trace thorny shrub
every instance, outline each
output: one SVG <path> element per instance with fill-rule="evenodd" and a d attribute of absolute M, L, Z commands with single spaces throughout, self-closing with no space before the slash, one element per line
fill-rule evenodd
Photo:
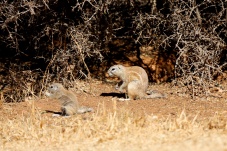
<path fill-rule="evenodd" d="M 0 85 L 1 95 L 7 101 L 21 101 L 27 96 L 35 96 L 43 91 L 48 83 L 52 81 L 59 81 L 64 83 L 68 87 L 74 79 L 80 77 L 91 77 L 88 64 L 99 64 L 102 60 L 109 59 L 112 55 L 113 51 L 108 52 L 104 51 L 112 40 L 117 38 L 126 39 L 133 39 L 133 43 L 140 46 L 147 45 L 155 46 L 161 52 L 167 52 L 177 54 L 177 60 L 175 66 L 175 82 L 187 85 L 193 97 L 197 95 L 205 94 L 214 82 L 214 78 L 217 74 L 221 74 L 224 69 L 226 70 L 226 42 L 227 33 L 226 29 L 227 15 L 227 5 L 225 0 L 216 1 L 212 0 L 203 1 L 195 0 L 179 0 L 175 1 L 167 0 L 160 1 L 154 0 L 125 0 L 121 1 L 117 0 L 70 0 L 66 1 L 54 0 L 40 0 L 34 1 L 20 0 L 10 1 L 4 0 L 0 2 L 0 68 Z"/>
<path fill-rule="evenodd" d="M 221 1 L 218 3 L 215 1 L 201 1 L 189 0 L 185 1 L 181 0 L 173 1 L 169 1 L 162 4 L 168 5 L 169 10 L 165 10 L 171 12 L 164 16 L 160 13 L 152 14 L 145 14 L 139 13 L 135 18 L 135 32 L 138 35 L 136 41 L 141 43 L 155 46 L 162 50 L 176 52 L 177 58 L 175 65 L 175 83 L 188 87 L 189 92 L 193 98 L 196 96 L 206 96 L 210 93 L 209 89 L 218 85 L 214 78 L 223 73 L 223 70 L 226 70 L 226 61 L 227 57 L 226 53 L 227 29 L 226 31 L 227 15 L 227 5 L 226 1 Z"/>
<path fill-rule="evenodd" d="M 170 39 L 174 38 L 176 41 L 175 47 L 177 51 L 178 58 L 177 58 L 175 66 L 175 70 L 176 82 L 180 82 L 187 86 L 190 93 L 192 97 L 205 95 L 206 97 L 210 92 L 210 88 L 213 88 L 218 85 L 214 78 L 217 74 L 222 74 L 222 69 L 227 65 L 226 62 L 221 62 L 221 54 L 222 56 L 225 50 L 226 53 L 226 38 L 227 34 L 226 27 L 227 19 L 226 17 L 227 13 L 227 9 L 226 2 L 222 1 L 218 4 L 214 1 L 199 1 L 197 2 L 192 0 L 190 1 L 176 1 L 173 8 L 174 12 L 171 14 L 172 28 L 173 34 L 169 37 Z"/>

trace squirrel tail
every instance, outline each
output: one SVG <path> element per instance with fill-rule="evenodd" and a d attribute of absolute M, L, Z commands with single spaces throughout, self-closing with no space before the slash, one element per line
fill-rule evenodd
<path fill-rule="evenodd" d="M 88 107 L 84 106 L 83 106 L 79 107 L 79 109 L 77 111 L 78 114 L 82 114 L 88 112 L 93 112 L 94 111 L 93 108 Z"/>
<path fill-rule="evenodd" d="M 167 98 L 167 94 L 164 94 L 155 90 L 147 92 L 146 99 L 159 98 Z"/>

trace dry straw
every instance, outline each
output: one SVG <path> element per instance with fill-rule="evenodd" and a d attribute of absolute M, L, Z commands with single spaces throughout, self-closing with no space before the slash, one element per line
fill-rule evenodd
<path fill-rule="evenodd" d="M 69 117 L 54 117 L 48 116 L 41 111 L 34 107 L 33 103 L 30 103 L 31 110 L 30 114 L 19 115 L 14 115 L 14 118 L 4 117 L 0 117 L 1 125 L 0 130 L 1 150 L 83 150 L 153 150 L 183 150 L 212 150 L 216 149 L 221 150 L 227 147 L 225 141 L 227 137 L 226 134 L 226 120 L 222 119 L 222 115 L 218 114 L 208 120 L 202 121 L 197 120 L 197 116 L 193 117 L 188 116 L 184 110 L 175 118 L 162 118 L 152 115 L 140 115 L 133 113 L 129 110 L 122 108 L 117 108 L 115 100 L 112 109 L 105 108 L 104 102 L 99 104 L 99 106 L 96 112 L 91 114 L 91 113 Z"/>

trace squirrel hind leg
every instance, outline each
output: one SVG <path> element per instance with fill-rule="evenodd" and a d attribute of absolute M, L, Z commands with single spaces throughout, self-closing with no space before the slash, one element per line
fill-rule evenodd
<path fill-rule="evenodd" d="M 133 100 L 141 98 L 143 98 L 144 94 L 144 90 L 143 89 L 140 81 L 139 80 L 135 80 L 131 82 L 128 84 L 127 91 L 127 93 L 130 99 Z"/>
<path fill-rule="evenodd" d="M 70 116 L 70 114 L 68 110 L 64 107 L 61 107 L 61 115 L 64 116 Z"/>
<path fill-rule="evenodd" d="M 68 105 L 70 106 L 63 106 L 61 107 L 62 115 L 63 116 L 70 116 L 76 114 L 76 110 L 75 107 Z"/>

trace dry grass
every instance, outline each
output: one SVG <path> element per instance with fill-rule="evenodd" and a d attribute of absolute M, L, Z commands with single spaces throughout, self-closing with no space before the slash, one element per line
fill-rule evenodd
<path fill-rule="evenodd" d="M 227 146 L 226 142 L 227 138 L 226 132 L 227 132 L 226 120 L 222 119 L 222 115 L 218 114 L 215 115 L 209 119 L 203 121 L 199 121 L 196 116 L 191 118 L 183 111 L 175 118 L 159 118 L 153 115 L 140 114 L 135 114 L 128 110 L 123 108 L 119 109 L 117 106 L 115 101 L 113 101 L 113 108 L 109 110 L 105 108 L 104 103 L 100 103 L 96 112 L 92 113 L 64 118 L 65 117 L 51 117 L 46 115 L 35 107 L 33 103 L 28 103 L 31 109 L 29 114 L 10 116 L 0 117 L 1 126 L 0 129 L 0 150 L 72 150 L 152 150 L 207 150 L 226 150 Z M 8 116 L 13 112 L 9 110 Z"/>

